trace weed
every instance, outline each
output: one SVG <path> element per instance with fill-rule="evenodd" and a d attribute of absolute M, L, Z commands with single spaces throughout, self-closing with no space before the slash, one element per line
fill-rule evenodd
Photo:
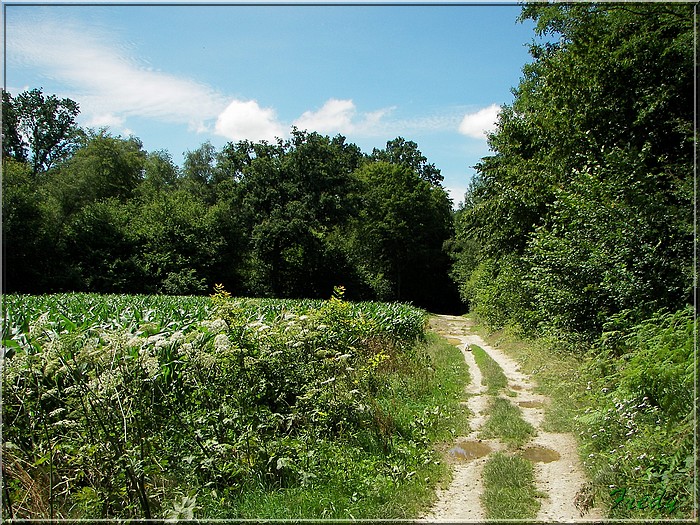
<path fill-rule="evenodd" d="M 490 456 L 483 469 L 484 487 L 484 492 L 481 498 L 486 514 L 486 519 L 534 519 L 540 507 L 538 498 L 543 496 L 535 487 L 532 463 L 522 457 L 496 452 Z"/>
<path fill-rule="evenodd" d="M 490 400 L 489 417 L 483 426 L 480 432 L 481 438 L 498 438 L 513 447 L 519 447 L 525 444 L 536 433 L 534 427 L 522 419 L 521 411 L 508 400 L 500 397 L 494 397 Z"/>

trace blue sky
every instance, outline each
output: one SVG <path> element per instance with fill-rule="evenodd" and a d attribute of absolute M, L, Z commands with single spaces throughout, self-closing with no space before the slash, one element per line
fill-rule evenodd
<path fill-rule="evenodd" d="M 417 142 L 424 155 L 441 170 L 455 204 L 462 200 L 475 164 L 489 152 L 483 131 L 492 126 L 498 106 L 512 102 L 511 88 L 517 86 L 523 65 L 531 60 L 526 46 L 534 37 L 532 22 L 516 23 L 521 8 L 516 5 L 307 5 L 192 5 L 5 5 L 6 43 L 5 53 L 6 87 L 13 94 L 40 86 L 46 93 L 75 99 L 81 106 L 80 125 L 88 127 L 108 126 L 113 134 L 139 137 L 148 151 L 168 149 L 176 163 L 182 163 L 183 153 L 209 141 L 218 149 L 228 141 L 271 139 L 287 135 L 292 125 L 330 135 L 343 134 L 367 153 L 398 136 Z"/>

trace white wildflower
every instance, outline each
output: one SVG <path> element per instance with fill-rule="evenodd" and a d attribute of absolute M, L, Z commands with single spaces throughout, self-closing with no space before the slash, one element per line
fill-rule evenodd
<path fill-rule="evenodd" d="M 29 327 L 29 334 L 34 337 L 41 335 L 41 334 L 49 324 L 48 318 L 50 313 L 44 311 L 34 322 L 30 322 Z"/>
<path fill-rule="evenodd" d="M 164 335 L 162 334 L 158 334 L 148 337 L 148 338 L 146 342 L 150 345 L 156 344 L 158 341 L 162 341 L 164 339 Z"/>
<path fill-rule="evenodd" d="M 216 364 L 216 359 L 209 353 L 205 351 L 197 353 L 197 359 L 200 365 L 204 368 L 213 368 Z"/>
<path fill-rule="evenodd" d="M 205 321 L 200 324 L 211 333 L 220 333 L 228 330 L 228 326 L 225 320 L 221 319 L 217 319 L 209 321 Z"/>
<path fill-rule="evenodd" d="M 52 411 L 48 414 L 50 418 L 51 417 L 55 417 L 60 415 L 66 411 L 67 410 L 63 407 L 60 407 Z"/>
<path fill-rule="evenodd" d="M 158 360 L 156 357 L 149 354 L 144 356 L 142 360 L 142 366 L 150 379 L 156 376 L 160 370 L 160 365 Z"/>
<path fill-rule="evenodd" d="M 214 346 L 217 352 L 223 352 L 227 351 L 230 347 L 230 342 L 228 336 L 222 333 L 215 336 L 214 341 Z"/>
<path fill-rule="evenodd" d="M 183 343 L 181 346 L 182 351 L 188 356 L 191 358 L 194 357 L 195 352 L 192 343 Z"/>

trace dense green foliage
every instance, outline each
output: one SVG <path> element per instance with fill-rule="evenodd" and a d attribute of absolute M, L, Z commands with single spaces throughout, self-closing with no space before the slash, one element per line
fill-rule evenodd
<path fill-rule="evenodd" d="M 693 103 L 693 16 L 691 4 L 642 4 L 631 6 L 586 3 L 570 5 L 528 4 L 521 17 L 535 20 L 538 34 L 558 40 L 530 45 L 533 62 L 525 66 L 512 106 L 503 107 L 496 132 L 488 139 L 495 154 L 482 160 L 457 221 L 456 264 L 453 272 L 470 307 L 496 327 L 512 321 L 528 330 L 541 329 L 583 333 L 589 339 L 599 336 L 608 317 L 629 310 L 639 322 L 661 308 L 674 309 L 692 299 Z"/>
<path fill-rule="evenodd" d="M 459 299 L 448 274 L 450 261 L 442 245 L 452 236 L 451 202 L 441 184 L 441 174 L 419 151 L 416 143 L 399 137 L 368 155 L 339 135 L 333 138 L 293 129 L 290 138 L 272 143 L 230 142 L 218 151 L 209 142 L 187 153 L 181 169 L 165 151 L 147 152 L 137 138 L 114 137 L 104 130 L 78 130 L 73 122 L 79 107 L 71 100 L 58 101 L 35 90 L 17 96 L 3 95 L 3 133 L 20 141 L 8 142 L 3 150 L 3 235 L 5 254 L 5 292 L 38 293 L 65 291 L 131 293 L 203 294 L 219 281 L 236 295 L 260 297 L 327 297 L 338 282 L 346 285 L 350 298 L 412 301 L 432 309 L 454 308 Z M 46 123 L 29 130 L 38 113 Z M 41 138 L 28 145 L 19 139 L 28 135 Z"/>
<path fill-rule="evenodd" d="M 415 517 L 416 506 L 398 504 L 408 491 L 423 501 L 429 496 L 430 479 L 440 479 L 432 441 L 449 437 L 461 414 L 458 405 L 466 375 L 457 350 L 450 362 L 442 346 L 437 354 L 424 344 L 425 312 L 397 303 L 348 303 L 339 289 L 330 301 L 233 299 L 221 288 L 213 298 L 68 294 L 44 296 L 5 296 L 2 344 L 7 348 L 3 372 L 3 514 L 9 517 L 58 518 L 173 518 L 190 516 L 217 518 L 300 517 Z"/>
<path fill-rule="evenodd" d="M 588 365 L 585 376 L 591 378 L 588 392 L 593 394 L 584 413 L 578 418 L 583 438 L 588 467 L 596 484 L 603 493 L 601 499 L 608 499 L 610 490 L 627 489 L 627 496 L 639 499 L 645 496 L 656 497 L 665 491 L 663 508 L 628 508 L 627 504 L 614 507 L 611 517 L 654 518 L 690 516 L 693 507 L 697 452 L 694 448 L 694 437 L 697 430 L 694 409 L 694 336 L 697 328 L 692 309 L 673 313 L 660 313 L 639 324 L 626 326 L 631 320 L 619 315 L 608 326 L 596 355 Z M 666 506 L 673 500 L 673 509 Z"/>

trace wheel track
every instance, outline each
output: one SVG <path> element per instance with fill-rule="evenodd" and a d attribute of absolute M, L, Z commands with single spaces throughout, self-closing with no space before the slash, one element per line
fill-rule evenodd
<path fill-rule="evenodd" d="M 492 452 L 506 450 L 505 446 L 498 440 L 478 439 L 478 431 L 486 420 L 489 397 L 482 382 L 482 376 L 468 345 L 477 345 L 484 349 L 501 367 L 508 380 L 508 388 L 516 394 L 510 400 L 520 407 L 523 419 L 533 425 L 537 433 L 523 448 L 540 447 L 554 451 L 559 457 L 551 462 L 534 462 L 535 482 L 538 490 L 548 495 L 542 499 L 536 521 L 565 522 L 603 520 L 603 512 L 593 507 L 583 518 L 574 503 L 577 494 L 586 481 L 578 457 L 576 440 L 571 434 L 544 432 L 541 428 L 544 420 L 545 408 L 551 402 L 549 398 L 533 391 L 535 385 L 533 379 L 522 373 L 517 363 L 501 351 L 488 345 L 483 339 L 469 330 L 471 323 L 467 318 L 441 315 L 431 319 L 431 328 L 461 349 L 469 369 L 471 381 L 464 391 L 471 396 L 465 403 L 473 415 L 470 421 L 470 435 L 457 437 L 457 444 L 464 441 L 480 441 L 490 446 Z M 429 521 L 467 521 L 484 522 L 485 516 L 480 499 L 483 489 L 482 470 L 490 454 L 467 462 L 456 463 L 453 467 L 453 479 L 449 487 L 437 491 L 438 500 L 422 520 Z"/>

